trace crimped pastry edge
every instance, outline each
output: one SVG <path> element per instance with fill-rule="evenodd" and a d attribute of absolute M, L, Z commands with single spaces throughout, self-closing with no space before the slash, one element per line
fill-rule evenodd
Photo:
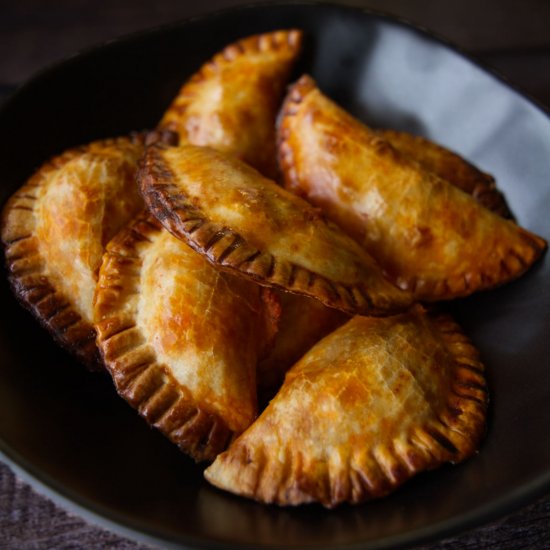
<path fill-rule="evenodd" d="M 72 148 L 52 158 L 41 166 L 5 204 L 2 214 L 2 226 L 1 231 L 9 282 L 14 293 L 18 300 L 39 322 L 52 336 L 59 345 L 73 354 L 91 370 L 104 370 L 95 342 L 96 334 L 94 326 L 83 319 L 71 304 L 71 298 L 56 289 L 45 273 L 45 263 L 39 251 L 39 243 L 35 234 L 36 224 L 35 209 L 38 189 L 46 184 L 50 175 L 72 160 L 89 151 L 92 146 L 109 147 L 119 144 L 144 143 L 145 134 L 137 133 L 126 137 L 108 138 Z"/>
<path fill-rule="evenodd" d="M 410 299 L 403 294 L 403 302 L 391 303 L 390 299 L 370 294 L 363 284 L 347 285 L 333 281 L 308 269 L 288 261 L 278 261 L 271 253 L 260 250 L 249 244 L 245 238 L 237 232 L 221 224 L 210 221 L 206 215 L 184 196 L 174 183 L 175 176 L 160 154 L 169 146 L 161 142 L 147 148 L 138 176 L 138 180 L 143 197 L 150 211 L 173 235 L 187 243 L 217 268 L 251 280 L 261 285 L 279 288 L 284 291 L 305 295 L 317 299 L 326 305 L 353 314 L 358 313 L 375 316 L 386 316 L 402 311 L 410 306 Z"/>
<path fill-rule="evenodd" d="M 517 226 L 519 236 L 525 246 L 518 250 L 510 249 L 507 256 L 501 259 L 498 266 L 488 272 L 464 272 L 436 281 L 429 281 L 420 277 L 390 277 L 398 287 L 415 295 L 416 299 L 428 302 L 453 299 L 470 295 L 474 292 L 496 288 L 520 277 L 539 259 L 548 246 L 545 240 L 529 231 Z M 304 198 L 304 194 L 301 190 L 295 166 L 295 160 L 292 148 L 287 142 L 290 132 L 289 121 L 298 111 L 300 104 L 308 94 L 318 89 L 314 80 L 308 75 L 304 75 L 290 87 L 280 112 L 278 122 L 278 157 L 286 188 Z M 379 137 L 383 147 L 402 156 L 384 139 Z"/>
<path fill-rule="evenodd" d="M 335 478 L 331 473 L 327 462 L 307 463 L 305 457 L 286 447 L 281 453 L 275 453 L 262 445 L 258 448 L 250 448 L 246 443 L 246 431 L 204 472 L 205 478 L 214 486 L 264 503 L 284 506 L 318 502 L 327 508 L 333 508 L 344 503 L 357 504 L 387 495 L 418 473 L 436 468 L 446 462 L 459 463 L 475 454 L 486 431 L 486 413 L 489 400 L 483 365 L 478 352 L 449 314 L 429 314 L 434 325 L 454 358 L 452 380 L 446 406 L 438 417 L 389 445 L 370 449 L 365 456 L 367 469 L 362 469 L 359 464 L 347 461 L 343 475 Z M 423 311 L 422 306 L 417 306 L 417 311 Z"/>
<path fill-rule="evenodd" d="M 149 213 L 142 213 L 124 229 L 108 244 L 101 269 L 95 300 L 95 309 L 98 346 L 107 369 L 112 377 L 118 393 L 151 425 L 158 429 L 184 452 L 198 462 L 213 460 L 217 454 L 226 448 L 234 433 L 218 414 L 196 403 L 192 396 L 179 384 L 166 366 L 158 362 L 154 348 L 146 342 L 145 337 L 135 323 L 136 311 L 128 311 L 121 307 L 130 296 L 138 291 L 141 266 L 146 249 L 163 228 Z"/>
<path fill-rule="evenodd" d="M 177 131 L 177 125 L 174 121 L 168 120 L 173 113 L 181 117 L 200 92 L 200 85 L 240 56 L 257 53 L 267 50 L 284 48 L 296 56 L 301 48 L 302 36 L 302 31 L 298 29 L 287 29 L 248 36 L 228 45 L 200 67 L 181 87 L 173 102 L 168 108 L 158 128 Z"/>

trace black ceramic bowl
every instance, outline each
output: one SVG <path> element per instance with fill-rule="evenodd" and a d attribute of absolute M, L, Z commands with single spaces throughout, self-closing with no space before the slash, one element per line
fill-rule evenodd
<path fill-rule="evenodd" d="M 313 505 L 289 510 L 261 505 L 217 491 L 202 480 L 202 470 L 146 424 L 116 394 L 108 377 L 91 375 L 56 346 L 14 299 L 3 276 L 0 281 L 0 448 L 5 460 L 51 495 L 89 517 L 129 535 L 169 546 L 298 548 L 386 548 L 441 537 L 489 520 L 550 489 L 550 371 L 549 367 L 550 271 L 548 256 L 520 280 L 505 287 L 454 303 L 452 309 L 485 358 L 492 397 L 487 437 L 479 454 L 464 464 L 419 475 L 394 494 L 380 501 L 329 511 Z M 521 224 L 548 239 L 550 235 L 550 184 L 550 121 L 547 115 L 507 85 L 443 43 L 400 22 L 356 10 L 331 5 L 294 4 L 239 8 L 120 39 L 72 58 L 36 76 L 13 96 L 0 110 L 1 203 L 46 159 L 70 146 L 154 126 L 182 82 L 216 51 L 242 36 L 279 28 L 299 27 L 305 30 L 306 52 L 296 73 L 311 72 L 323 91 L 370 124 L 422 133 L 456 150 L 496 176 Z"/>

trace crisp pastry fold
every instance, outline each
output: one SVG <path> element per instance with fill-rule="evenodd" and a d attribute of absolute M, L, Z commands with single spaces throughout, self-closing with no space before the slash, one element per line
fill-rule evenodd
<path fill-rule="evenodd" d="M 201 256 L 162 228 L 158 221 L 144 213 L 117 235 L 108 245 L 100 271 L 95 300 L 95 313 L 99 348 L 119 394 L 138 410 L 143 417 L 197 461 L 211 460 L 224 449 L 233 436 L 243 431 L 257 415 L 255 367 L 272 333 L 269 301 L 263 300 L 261 287 L 216 270 Z"/>
<path fill-rule="evenodd" d="M 487 392 L 483 366 L 477 352 L 454 321 L 448 315 L 426 314 L 420 306 L 407 313 L 388 318 L 356 317 L 320 341 L 288 373 L 282 388 L 255 423 L 234 442 L 205 472 L 206 479 L 217 487 L 263 502 L 288 506 L 317 501 L 330 508 L 345 502 L 355 504 L 387 494 L 418 472 L 436 467 L 443 463 L 461 461 L 474 453 L 485 430 Z"/>
<path fill-rule="evenodd" d="M 99 267 L 106 242 L 144 206 L 134 179 L 138 162 L 143 152 L 143 135 L 98 141 L 69 150 L 45 163 L 8 201 L 2 213 L 2 237 L 11 285 L 22 304 L 31 311 L 61 345 L 71 351 L 91 368 L 101 368 L 95 341 L 96 336 L 92 321 L 92 301 Z"/>
<path fill-rule="evenodd" d="M 410 134 L 405 132 L 388 129 L 376 131 L 383 138 L 401 153 L 413 159 L 419 163 L 427 170 L 434 173 L 473 197 L 486 208 L 505 218 L 512 219 L 513 217 L 503 193 L 498 190 L 494 177 L 489 174 L 483 172 L 457 154 L 423 137 Z"/>
<path fill-rule="evenodd" d="M 543 239 L 486 209 L 469 195 L 423 167 L 421 163 L 400 152 L 378 134 L 356 120 L 322 94 L 311 78 L 304 76 L 296 83 L 285 100 L 279 127 L 279 156 L 287 187 L 320 208 L 368 251 L 383 268 L 388 277 L 400 287 L 414 293 L 417 299 L 430 301 L 467 295 L 479 290 L 495 287 L 518 277 L 530 267 L 547 247 Z"/>
<path fill-rule="evenodd" d="M 330 306 L 344 311 L 382 315 L 410 306 L 411 297 L 386 280 L 375 261 L 356 243 L 333 224 L 326 221 L 319 211 L 302 199 L 283 189 L 238 159 L 208 148 L 189 145 L 174 147 L 158 144 L 147 149 L 138 177 L 143 196 L 149 209 L 170 232 L 188 243 L 216 266 L 261 284 L 313 297 Z"/>
<path fill-rule="evenodd" d="M 350 317 L 339 310 L 327 307 L 317 300 L 308 297 L 286 292 L 276 291 L 280 310 L 278 318 L 278 330 L 273 340 L 272 346 L 266 357 L 259 362 L 257 369 L 257 378 L 260 395 L 264 400 L 273 396 L 282 383 L 286 372 L 315 344 L 322 338 L 347 321 Z"/>
<path fill-rule="evenodd" d="M 302 31 L 291 29 L 250 36 L 228 46 L 209 61 L 185 83 L 161 120 L 159 127 L 178 132 L 182 142 L 204 145 L 235 155 L 268 176 L 275 177 L 277 173 L 275 142 L 275 120 L 292 67 L 300 51 Z"/>

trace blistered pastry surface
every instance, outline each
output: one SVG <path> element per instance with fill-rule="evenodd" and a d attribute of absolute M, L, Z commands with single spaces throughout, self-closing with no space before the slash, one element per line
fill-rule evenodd
<path fill-rule="evenodd" d="M 284 505 L 318 501 L 329 507 L 345 502 L 355 503 L 387 494 L 416 473 L 448 461 L 457 462 L 471 455 L 476 450 L 484 431 L 487 392 L 483 371 L 477 352 L 449 316 L 428 316 L 420 308 L 410 313 L 381 319 L 356 317 L 319 342 L 288 372 L 283 387 L 257 420 L 205 473 L 207 479 L 218 487 L 265 502 L 272 502 Z"/>
<path fill-rule="evenodd" d="M 46 273 L 56 287 L 73 299 L 76 310 L 88 322 L 92 322 L 92 302 L 98 271 L 106 244 L 126 222 L 144 207 L 135 182 L 135 174 L 142 147 L 136 146 L 126 148 L 107 148 L 94 152 L 87 152 L 70 161 L 59 170 L 52 173 L 47 183 L 40 188 L 37 199 L 36 215 L 37 219 L 36 234 L 39 241 L 39 249 L 46 265 Z"/>
<path fill-rule="evenodd" d="M 69 150 L 45 163 L 7 202 L 2 213 L 2 235 L 10 282 L 18 298 L 63 347 L 67 348 L 91 368 L 101 368 L 95 344 L 95 330 L 91 322 L 92 298 L 103 247 L 110 236 L 143 206 L 134 179 L 138 160 L 143 151 L 143 135 L 98 141 Z"/>
<path fill-rule="evenodd" d="M 266 175 L 274 177 L 277 173 L 275 157 L 275 121 L 278 110 L 291 69 L 300 51 L 302 33 L 297 30 L 283 30 L 249 37 L 230 45 L 216 55 L 185 83 L 165 114 L 160 124 L 160 128 L 168 128 L 178 132 L 182 141 L 200 145 L 206 145 L 233 155 L 249 163 Z"/>
<path fill-rule="evenodd" d="M 426 169 L 434 173 L 473 197 L 481 204 L 502 217 L 512 219 L 513 215 L 510 210 L 503 194 L 497 187 L 494 177 L 480 170 L 454 152 L 421 136 L 415 136 L 408 133 L 386 129 L 377 131 L 383 138 L 399 151 L 417 162 Z"/>
<path fill-rule="evenodd" d="M 120 395 L 139 411 L 141 415 L 197 461 L 211 460 L 224 449 L 232 438 L 251 424 L 257 413 L 255 367 L 269 337 L 266 320 L 266 309 L 260 286 L 217 271 L 201 256 L 166 231 L 149 214 L 143 214 L 120 232 L 108 245 L 100 271 L 94 307 L 99 349 Z"/>
<path fill-rule="evenodd" d="M 392 147 L 390 143 L 352 117 L 322 94 L 311 79 L 303 77 L 289 93 L 284 107 L 280 130 L 280 158 L 287 186 L 320 208 L 368 251 L 381 265 L 390 279 L 404 289 L 409 289 L 420 300 L 434 300 L 466 295 L 475 291 L 500 285 L 522 274 L 540 255 L 546 247 L 544 240 L 489 211 L 468 195 Z"/>
<path fill-rule="evenodd" d="M 312 296 L 331 306 L 353 312 L 358 311 L 380 314 L 406 307 L 410 302 L 410 297 L 387 281 L 372 258 L 338 228 L 326 220 L 320 211 L 262 176 L 256 171 L 236 159 L 207 148 L 187 145 L 178 147 L 149 147 L 139 176 L 140 184 L 146 202 L 154 215 L 174 234 L 203 254 L 214 264 L 261 283 Z"/>
<path fill-rule="evenodd" d="M 258 289 L 248 282 L 217 271 L 202 257 L 166 231 L 161 231 L 143 257 L 136 324 L 155 351 L 158 362 L 167 366 L 177 382 L 188 389 L 196 400 L 223 417 L 235 416 L 235 420 L 227 423 L 231 429 L 240 431 L 250 424 L 256 413 L 255 381 L 254 370 L 258 355 L 258 322 L 262 305 Z"/>

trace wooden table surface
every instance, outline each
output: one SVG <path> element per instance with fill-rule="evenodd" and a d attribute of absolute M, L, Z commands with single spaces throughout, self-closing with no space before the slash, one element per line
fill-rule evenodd
<path fill-rule="evenodd" d="M 0 99 L 42 67 L 87 47 L 129 32 L 241 3 L 234 0 L 207 0 L 191 3 L 181 0 L 114 0 L 110 2 L 82 0 L 60 0 L 48 3 L 37 0 L 0 1 Z M 348 4 L 371 8 L 403 17 L 444 37 L 497 71 L 545 107 L 550 108 L 550 3 L 546 0 L 487 0 L 464 0 L 457 2 L 446 0 L 351 0 Z M 89 549 L 144 550 L 149 547 L 131 541 L 91 524 L 63 510 L 19 480 L 7 466 L 0 462 L 0 549 Z M 493 548 L 500 549 L 533 548 L 539 549 L 550 548 L 550 494 L 509 516 L 456 537 L 421 547 L 425 550 Z"/>

